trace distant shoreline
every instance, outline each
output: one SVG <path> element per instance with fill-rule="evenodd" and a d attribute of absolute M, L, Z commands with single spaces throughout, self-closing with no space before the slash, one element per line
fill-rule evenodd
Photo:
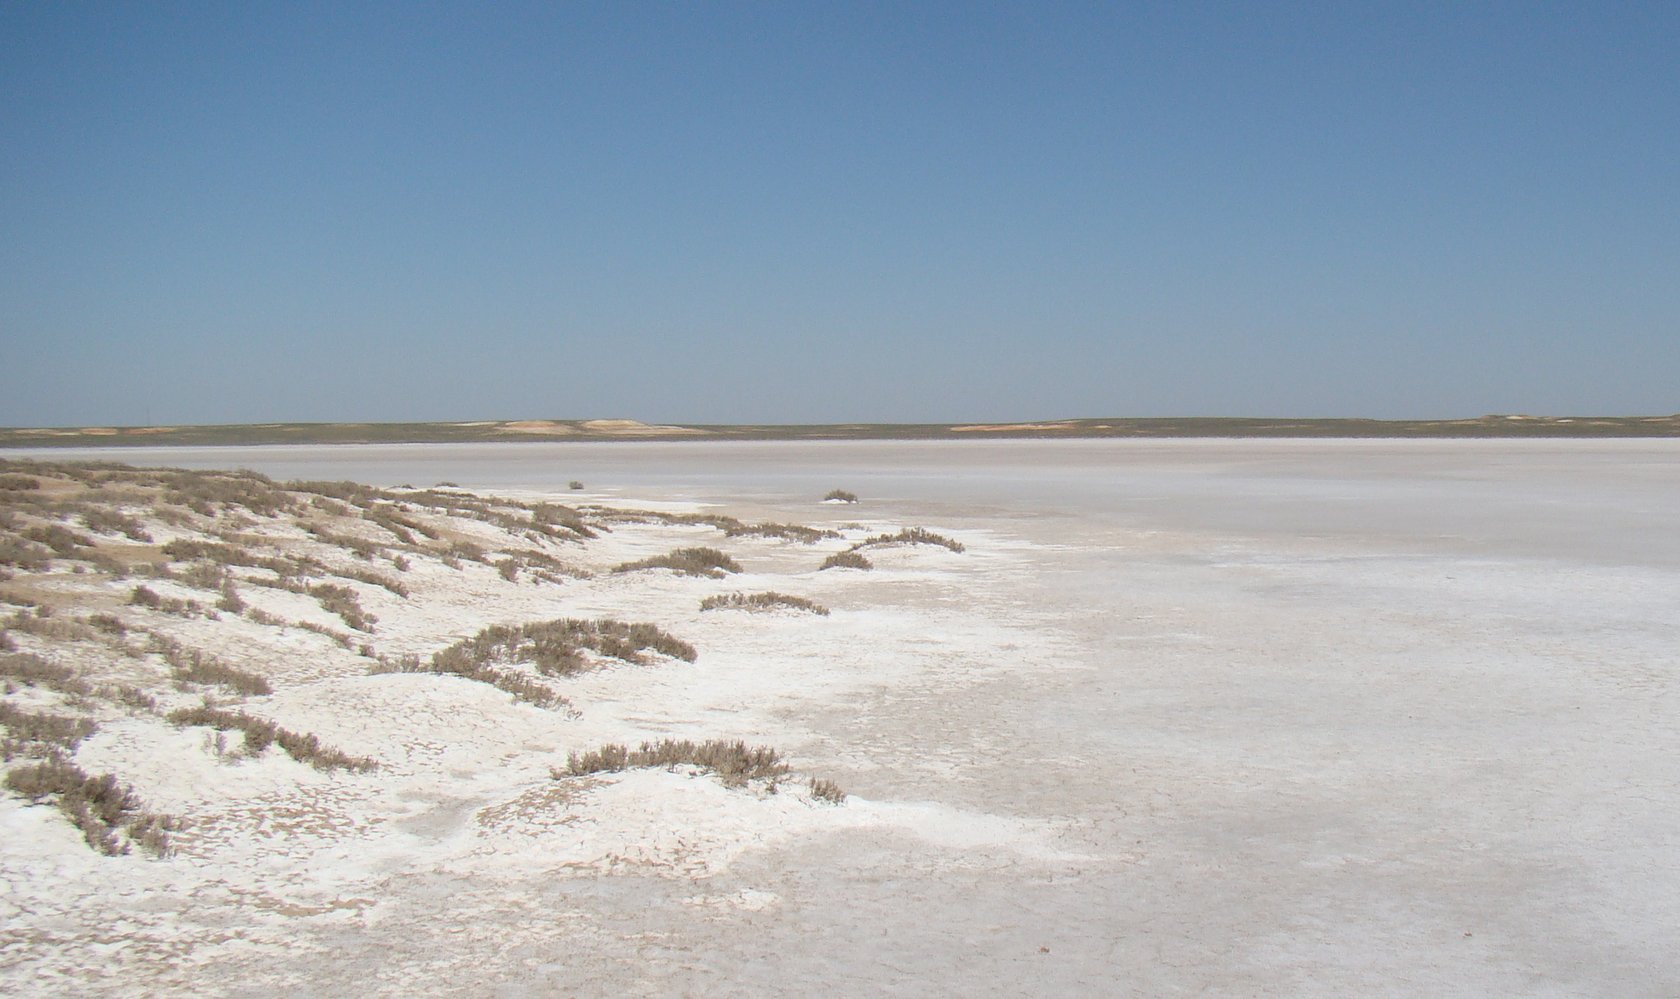
<path fill-rule="evenodd" d="M 415 423 L 284 423 L 195 426 L 0 428 L 0 448 L 44 448 L 108 446 L 419 443 L 453 443 L 531 441 L 667 441 L 1060 439 L 1233 438 L 1494 438 L 1680 438 L 1680 415 L 1633 417 L 1564 417 L 1492 415 L 1469 419 L 1426 420 L 1218 418 L 1115 418 L 972 424 L 683 425 L 650 425 L 631 420 L 533 420 Z"/>

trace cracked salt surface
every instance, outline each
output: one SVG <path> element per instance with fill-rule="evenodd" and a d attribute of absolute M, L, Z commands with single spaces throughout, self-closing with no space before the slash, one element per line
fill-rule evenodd
<path fill-rule="evenodd" d="M 220 761 L 189 732 L 163 746 L 111 725 L 84 744 L 87 757 L 127 771 L 167 758 L 145 787 L 156 804 L 200 816 L 193 848 L 166 862 L 94 856 L 47 810 L 0 802 L 1 980 L 11 993 L 359 994 L 1374 994 L 1675 995 L 1680 978 L 1679 696 L 1680 600 L 1680 443 L 1667 441 L 1130 441 L 974 443 L 616 444 L 120 452 L 122 461 L 252 467 L 283 477 L 462 483 L 572 500 L 564 481 L 583 478 L 604 502 L 806 523 L 926 524 L 970 547 L 883 552 L 875 572 L 817 571 L 800 547 L 751 539 L 732 546 L 749 570 L 727 588 L 792 590 L 834 608 L 831 617 L 697 612 L 702 581 L 613 577 L 508 595 L 489 572 L 433 580 L 459 588 L 423 621 L 394 600 L 381 608 L 381 648 L 425 653 L 488 622 L 605 614 L 658 623 L 701 648 L 696 664 L 612 667 L 566 681 L 578 717 L 509 704 L 505 695 L 455 678 L 388 674 L 282 686 L 270 709 L 383 767 L 371 776 L 317 774 L 277 756 Z M 680 770 L 555 782 L 547 774 L 570 749 L 670 734 L 769 742 L 854 794 L 843 807 L 815 804 L 796 787 L 742 792 Z M 656 533 L 625 528 L 591 557 L 666 550 Z M 842 508 L 817 502 L 837 485 L 864 497 Z"/>

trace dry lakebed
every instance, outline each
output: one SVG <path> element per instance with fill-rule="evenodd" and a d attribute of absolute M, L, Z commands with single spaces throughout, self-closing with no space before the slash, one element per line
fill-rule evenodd
<path fill-rule="evenodd" d="M 0 800 L 0 989 L 10 995 L 1337 995 L 1676 996 L 1680 984 L 1680 440 L 1188 440 L 644 441 L 10 449 L 0 459 L 0 721 L 7 784 Z"/>

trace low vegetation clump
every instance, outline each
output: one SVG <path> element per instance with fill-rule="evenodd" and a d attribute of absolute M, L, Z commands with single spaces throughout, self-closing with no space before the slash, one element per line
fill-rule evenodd
<path fill-rule="evenodd" d="M 245 696 L 264 696 L 272 693 L 272 687 L 266 678 L 226 663 L 211 654 L 185 647 L 179 643 L 154 633 L 152 637 L 152 651 L 157 651 L 172 668 L 173 676 L 178 682 L 221 686 L 234 693 Z"/>
<path fill-rule="evenodd" d="M 681 574 L 723 579 L 726 573 L 738 573 L 742 571 L 741 566 L 730 556 L 716 549 L 705 547 L 679 548 L 665 555 L 622 564 L 614 568 L 612 572 L 619 573 L 661 568 L 673 570 Z"/>
<path fill-rule="evenodd" d="M 833 489 L 824 496 L 824 502 L 837 502 L 851 504 L 859 503 L 859 498 L 856 494 L 846 490 L 840 489 Z"/>
<path fill-rule="evenodd" d="M 839 537 L 838 532 L 817 529 L 801 525 L 773 523 L 761 523 L 756 525 L 734 524 L 723 528 L 726 536 L 730 537 L 753 536 L 775 538 L 800 542 L 806 544 L 813 544 L 817 541 Z"/>
<path fill-rule="evenodd" d="M 837 783 L 825 779 L 813 778 L 810 782 L 810 792 L 813 798 L 833 804 L 843 804 L 847 797 L 846 793 Z"/>
<path fill-rule="evenodd" d="M 36 654 L 24 652 L 0 652 L 0 679 L 4 680 L 8 687 L 18 684 L 47 689 L 75 696 L 85 696 L 91 692 L 91 686 L 70 668 L 49 661 Z"/>
<path fill-rule="evenodd" d="M 555 776 L 578 776 L 643 768 L 673 768 L 679 766 L 695 766 L 714 772 L 726 786 L 741 786 L 752 780 L 765 780 L 774 784 L 788 774 L 789 767 L 774 749 L 767 747 L 749 747 L 742 741 L 713 740 L 702 743 L 666 739 L 658 743 L 644 743 L 634 751 L 622 745 L 610 744 L 584 754 L 570 753 L 566 771 Z"/>
<path fill-rule="evenodd" d="M 169 834 L 179 825 L 173 818 L 147 811 L 136 794 L 110 773 L 94 777 L 60 755 L 54 755 L 39 763 L 16 767 L 7 774 L 6 787 L 21 796 L 38 802 L 50 799 L 83 834 L 90 846 L 108 855 L 127 854 L 132 843 L 158 856 L 169 853 Z"/>
<path fill-rule="evenodd" d="M 142 585 L 134 588 L 130 597 L 129 604 L 179 616 L 196 617 L 204 614 L 204 607 L 197 600 L 164 597 L 148 587 Z"/>
<path fill-rule="evenodd" d="M 862 541 L 853 546 L 854 551 L 868 547 L 898 545 L 932 545 L 946 548 L 954 553 L 962 553 L 966 548 L 959 542 L 919 527 L 903 529 L 896 534 L 881 534 Z"/>
<path fill-rule="evenodd" d="M 5 701 L 0 701 L 0 728 L 5 734 L 0 740 L 0 758 L 7 760 L 20 756 L 41 756 L 56 751 L 71 751 L 97 728 L 92 718 L 66 716 L 25 710 Z"/>
<path fill-rule="evenodd" d="M 276 743 L 293 759 L 322 770 L 344 769 L 356 772 L 372 770 L 378 765 L 367 757 L 354 757 L 322 744 L 315 735 L 293 732 L 271 722 L 244 713 L 205 706 L 181 709 L 170 713 L 166 720 L 180 727 L 201 726 L 223 731 L 238 731 L 243 733 L 245 751 L 257 756 Z"/>
<path fill-rule="evenodd" d="M 724 609 L 737 609 L 751 611 L 767 611 L 779 609 L 789 609 L 808 612 L 822 616 L 829 616 L 829 609 L 806 598 L 772 591 L 749 594 L 740 592 L 706 597 L 699 606 L 701 611 Z"/>
<path fill-rule="evenodd" d="M 360 605 L 355 591 L 345 585 L 321 583 L 309 586 L 307 592 L 317 599 L 323 609 L 338 616 L 353 630 L 372 634 L 377 619 L 374 615 L 367 613 Z"/>
<path fill-rule="evenodd" d="M 40 480 L 31 476 L 18 474 L 0 474 L 0 491 L 15 492 L 35 491 L 40 489 Z"/>
<path fill-rule="evenodd" d="M 435 654 L 431 660 L 435 671 L 462 674 L 464 670 L 487 666 L 529 663 L 545 676 L 567 676 L 586 670 L 591 664 L 584 654 L 585 650 L 630 663 L 644 665 L 650 663 L 647 652 L 691 662 L 698 658 L 694 647 L 650 624 L 611 620 L 562 619 L 514 626 L 494 625 Z"/>
<path fill-rule="evenodd" d="M 24 538 L 44 545 L 61 557 L 73 557 L 79 548 L 92 548 L 96 544 L 92 539 L 56 524 L 43 524 L 30 528 L 22 533 Z"/>
<path fill-rule="evenodd" d="M 491 686 L 510 694 L 515 700 L 541 708 L 553 709 L 567 706 L 570 702 L 557 692 L 526 674 L 510 669 L 478 663 L 462 658 L 453 658 L 440 662 L 435 655 L 431 661 L 426 661 L 415 655 L 407 655 L 395 660 L 382 660 L 372 669 L 373 673 L 428 673 L 452 675 Z"/>
<path fill-rule="evenodd" d="M 869 559 L 856 550 L 848 550 L 833 554 L 827 557 L 821 565 L 818 571 L 834 568 L 851 568 L 863 570 L 871 570 L 873 566 Z"/>

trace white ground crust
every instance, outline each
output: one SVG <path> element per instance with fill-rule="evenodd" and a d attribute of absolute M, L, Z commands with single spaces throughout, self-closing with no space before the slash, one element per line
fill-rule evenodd
<path fill-rule="evenodd" d="M 279 692 L 249 707 L 381 764 L 374 774 L 318 773 L 272 751 L 258 759 L 218 756 L 203 734 L 110 723 L 84 744 L 79 759 L 126 775 L 156 807 L 194 820 L 172 859 L 96 856 L 54 811 L 0 799 L 0 987 L 11 994 L 612 995 L 906 994 L 1673 995 L 1680 991 L 1680 691 L 1680 556 L 1669 498 L 1680 494 L 1680 447 L 1370 448 L 1346 442 L 1229 445 L 1074 451 L 1066 466 L 1012 465 L 1021 450 L 879 451 L 905 477 L 870 482 L 864 465 L 820 469 L 800 490 L 857 487 L 858 507 L 750 496 L 720 512 L 830 526 L 865 519 L 870 531 L 923 523 L 969 545 L 961 556 L 928 546 L 874 552 L 875 571 L 814 571 L 826 548 L 747 538 L 727 545 L 748 571 L 721 583 L 658 573 L 509 586 L 487 567 L 415 570 L 415 600 L 369 601 L 381 652 L 427 654 L 489 623 L 606 615 L 653 622 L 699 647 L 698 662 L 611 667 L 555 683 L 575 710 L 540 710 L 458 677 L 365 674 L 365 664 L 309 632 L 290 631 Z M 835 779 L 853 795 L 840 807 L 813 801 L 802 782 L 738 790 L 684 769 L 554 781 L 569 751 L 667 736 L 774 744 L 804 773 Z M 595 566 L 718 539 L 704 528 L 625 528 L 585 550 Z M 800 594 L 833 608 L 830 616 L 697 611 L 706 594 L 767 589 Z M 971 508 L 924 482 L 937 473 L 986 495 Z M 696 510 L 678 489 L 614 503 Z M 206 628 L 199 638 L 234 658 L 240 633 Z"/>

